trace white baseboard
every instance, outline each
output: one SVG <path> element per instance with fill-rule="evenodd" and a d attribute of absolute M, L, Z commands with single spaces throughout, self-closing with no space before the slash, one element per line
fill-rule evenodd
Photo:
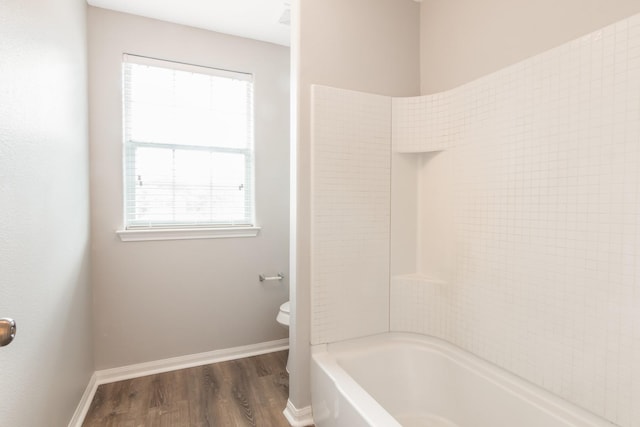
<path fill-rule="evenodd" d="M 74 413 L 67 427 L 81 427 L 85 417 L 88 411 L 98 386 L 97 381 L 96 373 L 94 372 L 91 377 L 88 384 Z"/>
<path fill-rule="evenodd" d="M 170 358 L 161 360 L 96 371 L 98 384 L 104 384 L 159 373 L 209 364 L 253 356 L 283 350 L 288 348 L 288 339 L 285 339 L 207 352 Z"/>
<path fill-rule="evenodd" d="M 283 412 L 287 420 L 292 427 L 304 427 L 309 426 L 314 424 L 311 406 L 307 406 L 298 410 L 288 399 L 286 408 Z"/>
<path fill-rule="evenodd" d="M 254 356 L 287 349 L 289 340 L 284 339 L 249 345 L 171 358 L 97 371 L 93 374 L 68 427 L 81 427 L 95 393 L 99 385 L 149 375 L 231 360 Z"/>

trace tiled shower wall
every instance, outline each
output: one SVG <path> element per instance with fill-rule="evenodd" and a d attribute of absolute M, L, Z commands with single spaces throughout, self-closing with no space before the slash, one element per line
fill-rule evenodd
<path fill-rule="evenodd" d="M 640 16 L 633 17 L 446 93 L 416 98 L 394 99 L 393 150 L 400 152 L 426 153 L 420 176 L 432 180 L 420 182 L 420 212 L 443 208 L 452 213 L 445 224 L 419 224 L 420 254 L 446 244 L 430 237 L 429 229 L 443 225 L 448 231 L 450 265 L 444 274 L 430 271 L 423 257 L 419 274 L 394 277 L 391 284 L 391 329 L 437 335 L 501 366 L 623 427 L 640 427 Z M 450 196 L 443 206 L 433 201 L 433 185 L 441 185 Z M 434 167 L 439 173 L 424 173 Z"/>
<path fill-rule="evenodd" d="M 313 344 L 331 342 L 388 331 L 389 324 L 389 258 L 391 99 L 387 97 L 320 86 L 312 86 L 312 166 L 311 294 L 312 300 L 311 327 L 311 340 Z"/>

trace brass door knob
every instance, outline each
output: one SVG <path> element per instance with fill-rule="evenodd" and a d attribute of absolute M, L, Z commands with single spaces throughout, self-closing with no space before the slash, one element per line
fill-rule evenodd
<path fill-rule="evenodd" d="M 17 329 L 16 328 L 16 323 L 13 319 L 7 318 L 0 318 L 0 347 L 5 346 L 11 343 L 15 337 Z"/>

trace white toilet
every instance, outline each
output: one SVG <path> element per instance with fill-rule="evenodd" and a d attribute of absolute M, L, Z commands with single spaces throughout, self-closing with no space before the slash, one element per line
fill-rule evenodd
<path fill-rule="evenodd" d="M 279 324 L 288 329 L 290 324 L 290 302 L 288 301 L 281 305 L 276 319 Z M 286 369 L 289 373 L 289 360 L 288 358 Z"/>
<path fill-rule="evenodd" d="M 280 306 L 279 312 L 276 319 L 278 323 L 288 329 L 289 328 L 290 320 L 290 303 L 291 302 L 287 301 Z"/>

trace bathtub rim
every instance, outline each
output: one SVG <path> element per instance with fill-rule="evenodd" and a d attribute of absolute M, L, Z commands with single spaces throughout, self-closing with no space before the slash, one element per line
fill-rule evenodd
<path fill-rule="evenodd" d="M 418 333 L 402 332 L 385 332 L 378 334 L 331 343 L 320 344 L 312 346 L 312 363 L 316 363 L 332 381 L 334 385 L 346 400 L 372 425 L 383 425 L 391 427 L 401 427 L 400 423 L 358 383 L 340 364 L 339 359 L 343 357 L 353 357 L 370 352 L 387 350 L 391 344 L 403 344 L 434 352 L 479 375 L 484 379 L 501 388 L 516 395 L 545 413 L 581 427 L 612 427 L 616 425 L 536 384 L 443 339 Z M 362 411 L 367 408 L 370 412 Z"/>
<path fill-rule="evenodd" d="M 389 427 L 402 427 L 402 425 L 351 376 L 338 363 L 334 355 L 329 351 L 328 344 L 320 344 L 312 346 L 312 364 L 316 364 L 329 378 L 332 381 L 333 385 L 345 400 L 349 402 L 357 411 L 370 425 L 375 426 L 382 422 Z M 314 368 L 312 367 L 311 383 L 312 393 L 315 388 L 313 377 Z M 314 398 L 312 394 L 312 412 L 315 420 L 317 415 L 313 406 Z"/>

